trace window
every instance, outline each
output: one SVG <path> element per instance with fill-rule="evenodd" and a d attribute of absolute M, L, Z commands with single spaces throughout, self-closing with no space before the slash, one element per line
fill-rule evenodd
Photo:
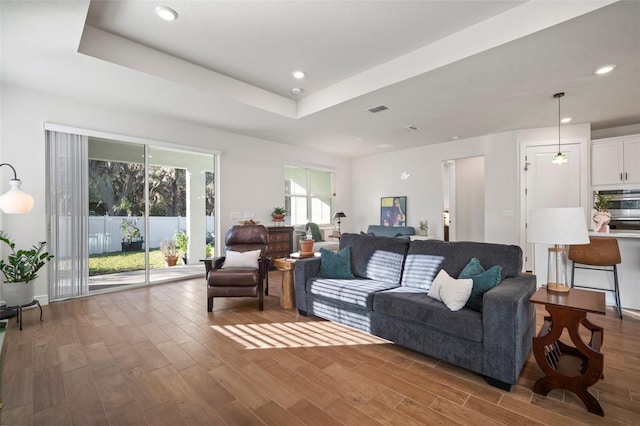
<path fill-rule="evenodd" d="M 327 171 L 290 166 L 285 166 L 285 207 L 289 216 L 290 225 L 302 225 L 308 222 L 313 222 L 319 224 L 330 224 L 332 220 L 332 203 L 333 185 L 335 173 Z"/>

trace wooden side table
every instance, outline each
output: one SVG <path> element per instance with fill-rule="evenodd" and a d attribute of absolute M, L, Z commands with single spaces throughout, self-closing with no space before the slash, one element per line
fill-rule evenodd
<path fill-rule="evenodd" d="M 274 264 L 275 268 L 283 272 L 282 288 L 281 291 L 280 306 L 284 309 L 291 309 L 295 308 L 295 300 L 294 277 L 293 275 L 295 267 L 295 259 L 280 258 L 278 259 L 274 259 Z"/>
<path fill-rule="evenodd" d="M 604 356 L 600 351 L 603 338 L 603 329 L 587 320 L 586 316 L 588 312 L 605 315 L 606 311 L 605 294 L 600 292 L 588 291 L 573 288 L 567 293 L 548 292 L 546 287 L 540 287 L 531 298 L 530 302 L 544 305 L 550 316 L 545 317 L 543 325 L 537 337 L 533 337 L 533 351 L 538 364 L 545 374 L 544 378 L 539 379 L 534 386 L 534 392 L 546 396 L 552 389 L 561 388 L 575 393 L 583 402 L 590 413 L 605 416 L 598 401 L 587 389 L 603 377 Z M 586 344 L 579 335 L 580 324 L 590 331 L 590 341 Z M 574 347 L 558 341 L 566 327 Z M 576 365 L 569 362 L 571 359 L 580 361 Z"/>

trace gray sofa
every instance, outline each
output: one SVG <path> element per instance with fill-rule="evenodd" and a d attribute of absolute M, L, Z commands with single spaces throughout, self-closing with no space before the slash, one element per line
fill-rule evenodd
<path fill-rule="evenodd" d="M 353 279 L 318 278 L 321 258 L 299 260 L 295 266 L 295 293 L 297 308 L 302 315 L 312 315 L 342 323 L 394 342 L 400 345 L 481 374 L 492 385 L 508 391 L 516 381 L 531 350 L 535 324 L 535 311 L 529 299 L 536 289 L 535 275 L 521 275 L 522 251 L 518 246 L 473 242 L 446 242 L 434 240 L 411 241 L 404 239 L 352 234 L 343 234 L 339 248 L 350 247 Z M 442 267 L 451 277 L 457 277 L 473 256 L 486 268 L 496 265 L 502 266 L 501 282 L 484 294 L 482 313 L 465 307 L 458 311 L 451 311 L 441 302 L 428 296 L 424 289 L 406 286 L 401 278 L 406 259 L 413 255 L 428 255 L 440 259 L 442 263 L 433 267 L 432 276 Z"/>

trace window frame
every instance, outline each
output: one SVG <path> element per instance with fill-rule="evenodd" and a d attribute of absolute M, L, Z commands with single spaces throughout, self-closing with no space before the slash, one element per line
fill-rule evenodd
<path fill-rule="evenodd" d="M 293 226 L 297 226 L 304 225 L 309 222 L 313 222 L 313 205 L 315 200 L 319 200 L 329 205 L 329 217 L 327 222 L 314 222 L 320 226 L 327 226 L 332 225 L 333 221 L 334 206 L 335 186 L 336 172 L 334 170 L 304 166 L 289 165 L 285 165 L 284 173 L 285 177 L 285 185 L 284 192 L 285 206 L 287 209 L 286 224 Z M 304 170 L 305 174 L 305 190 L 306 194 L 293 194 L 291 190 L 287 191 L 288 168 Z M 320 195 L 312 193 L 310 188 L 314 188 L 314 183 L 312 180 L 312 174 L 318 172 L 327 173 L 330 179 L 330 186 L 328 195 Z M 305 199 L 307 217 L 303 222 L 299 223 L 294 222 L 294 216 L 291 210 L 293 205 L 292 202 L 293 199 Z"/>

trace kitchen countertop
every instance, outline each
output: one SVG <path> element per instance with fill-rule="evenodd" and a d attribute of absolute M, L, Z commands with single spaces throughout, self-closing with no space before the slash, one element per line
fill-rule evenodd
<path fill-rule="evenodd" d="M 633 238 L 640 239 L 640 231 L 630 230 L 611 230 L 607 233 L 590 231 L 589 234 L 590 236 L 599 237 L 597 236 L 604 237 L 627 238 Z"/>

